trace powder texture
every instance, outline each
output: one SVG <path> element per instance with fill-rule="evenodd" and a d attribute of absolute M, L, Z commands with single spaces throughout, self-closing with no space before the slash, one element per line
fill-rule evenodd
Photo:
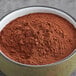
<path fill-rule="evenodd" d="M 63 18 L 54 14 L 44 13 L 32 13 L 34 14 L 29 14 L 18 18 L 12 21 L 8 24 L 7 25 L 0 33 L 0 48 L 2 52 L 10 58 L 18 62 L 25 64 L 37 65 L 50 64 L 58 61 L 61 60 L 67 56 L 71 54 L 76 47 L 76 30 L 73 26 L 73 25 Z"/>

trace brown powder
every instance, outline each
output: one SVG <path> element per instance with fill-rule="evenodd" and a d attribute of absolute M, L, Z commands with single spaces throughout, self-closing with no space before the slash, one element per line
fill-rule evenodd
<path fill-rule="evenodd" d="M 74 29 L 74 28 L 71 23 L 70 23 L 66 20 L 61 17 L 58 16 L 53 14 L 43 13 L 36 13 L 32 14 L 26 15 L 22 17 L 20 17 L 14 20 L 8 24 L 7 25 L 0 33 L 0 48 L 2 51 L 3 52 L 10 58 L 21 63 L 25 64 L 40 65 L 53 63 L 58 61 L 64 58 L 73 52 L 73 51 L 76 47 L 76 29 Z"/>

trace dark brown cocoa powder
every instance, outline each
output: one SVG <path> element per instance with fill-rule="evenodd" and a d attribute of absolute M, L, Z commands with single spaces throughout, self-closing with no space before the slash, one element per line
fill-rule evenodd
<path fill-rule="evenodd" d="M 43 13 L 33 13 L 35 14 L 31 14 L 20 17 L 14 20 L 8 24 L 7 25 L 0 33 L 0 48 L 2 51 L 3 52 L 10 58 L 21 63 L 25 64 L 40 65 L 53 63 L 58 61 L 64 58 L 73 52 L 73 51 L 76 47 L 76 30 L 72 25 L 71 23 L 70 23 L 66 20 L 59 16 L 53 14 Z"/>

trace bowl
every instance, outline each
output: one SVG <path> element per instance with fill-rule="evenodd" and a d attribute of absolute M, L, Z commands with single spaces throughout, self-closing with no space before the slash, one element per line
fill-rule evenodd
<path fill-rule="evenodd" d="M 0 70 L 4 73 L 5 73 L 6 76 L 18 76 L 16 75 L 21 76 L 51 76 L 49 75 L 56 76 L 69 76 L 72 72 L 73 71 L 76 69 L 76 48 L 71 54 L 60 61 L 54 63 L 43 65 L 32 65 L 24 64 L 17 62 L 13 60 L 8 57 L 0 50 Z M 28 6 L 30 7 L 25 7 L 14 11 L 10 13 L 1 19 L 0 24 L 0 31 L 10 22 L 15 19 L 21 16 L 26 15 L 32 13 L 52 13 L 60 16 L 64 18 L 70 22 L 74 27 L 75 29 L 76 27 L 76 22 L 74 18 L 72 16 L 65 12 L 59 9 L 51 7 L 45 6 Z"/>

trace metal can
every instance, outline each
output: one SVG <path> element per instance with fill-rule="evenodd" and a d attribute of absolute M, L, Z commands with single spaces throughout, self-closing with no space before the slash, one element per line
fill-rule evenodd
<path fill-rule="evenodd" d="M 62 60 L 55 63 L 43 65 L 32 65 L 24 64 L 17 62 L 13 60 L 8 57 L 0 50 L 0 70 L 5 73 L 6 76 L 70 76 L 71 73 L 75 70 L 76 70 L 76 48 L 71 54 Z M 65 12 L 56 8 L 43 6 L 31 6 L 29 7 L 23 8 L 15 11 L 9 14 L 3 18 L 0 22 L 0 31 L 11 21 L 14 19 L 16 19 L 18 17 L 32 13 L 40 12 L 47 13 L 53 13 L 58 15 L 64 18 L 70 22 L 70 23 L 74 25 L 75 29 L 76 27 L 76 22 L 74 18 Z"/>

